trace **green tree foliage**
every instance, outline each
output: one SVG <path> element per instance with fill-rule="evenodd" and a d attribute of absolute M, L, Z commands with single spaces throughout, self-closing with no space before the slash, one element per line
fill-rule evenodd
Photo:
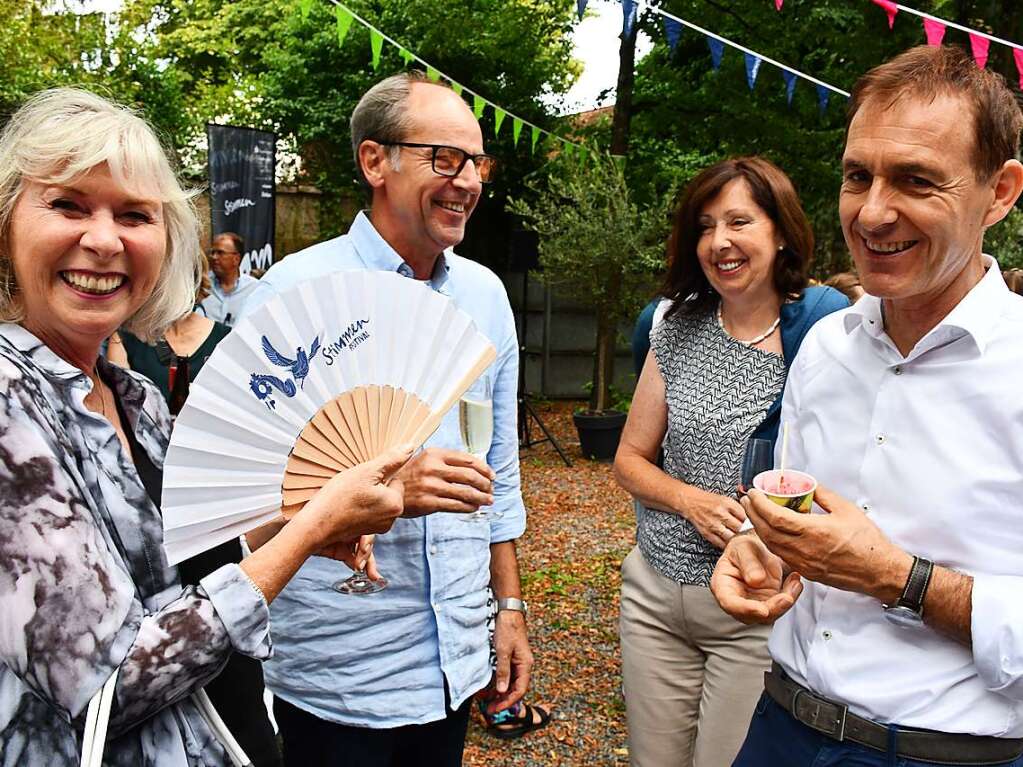
<path fill-rule="evenodd" d="M 713 69 L 705 37 L 686 28 L 674 56 L 664 39 L 660 17 L 649 13 L 642 21 L 658 44 L 637 68 L 629 173 L 633 187 L 655 194 L 678 189 L 702 166 L 729 156 L 761 153 L 778 163 L 793 178 L 818 238 L 815 273 L 821 277 L 847 267 L 848 257 L 841 234 L 837 210 L 846 99 L 833 93 L 826 111 L 820 111 L 815 86 L 799 79 L 791 107 L 786 102 L 785 84 L 778 69 L 764 62 L 752 93 L 749 89 L 743 53 L 727 47 L 719 72 Z M 847 91 L 860 75 L 908 47 L 926 42 L 921 19 L 900 12 L 891 31 L 885 13 L 873 3 L 844 0 L 787 0 L 780 14 L 768 0 L 750 0 L 740 3 L 711 0 L 665 0 L 662 8 Z M 1023 31 L 1023 7 L 1018 2 L 919 0 L 913 7 L 983 30 L 981 18 L 999 25 L 992 33 L 1018 41 Z M 1003 73 L 1014 85 L 1019 80 L 1008 49 L 992 44 L 989 66 Z M 966 34 L 949 28 L 944 41 L 968 46 Z"/>
<path fill-rule="evenodd" d="M 662 263 L 668 218 L 665 204 L 640 204 L 627 184 L 621 163 L 605 153 L 582 160 L 562 158 L 552 164 L 545 185 L 532 185 L 529 199 L 513 199 L 509 209 L 523 218 L 529 228 L 539 234 L 539 257 L 543 271 L 540 276 L 552 287 L 593 310 L 597 320 L 596 351 L 590 409 L 601 412 L 609 407 L 617 328 L 624 322 L 631 322 L 647 300 L 652 277 Z"/>

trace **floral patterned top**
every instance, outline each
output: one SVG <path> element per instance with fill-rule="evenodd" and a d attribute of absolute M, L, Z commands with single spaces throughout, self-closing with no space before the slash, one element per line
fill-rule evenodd
<path fill-rule="evenodd" d="M 267 604 L 237 565 L 225 565 L 194 586 L 183 589 L 162 550 L 162 521 L 110 423 L 84 407 L 92 381 L 19 325 L 0 324 L 0 743 L 0 766 L 55 767 L 78 765 L 86 706 L 116 668 L 120 669 L 103 764 L 121 767 L 227 765 L 230 761 L 188 696 L 221 670 L 232 650 L 263 659 L 270 654 Z M 162 468 L 171 425 L 166 405 L 151 382 L 100 360 L 100 375 L 111 384 L 137 442 L 157 468 Z"/>

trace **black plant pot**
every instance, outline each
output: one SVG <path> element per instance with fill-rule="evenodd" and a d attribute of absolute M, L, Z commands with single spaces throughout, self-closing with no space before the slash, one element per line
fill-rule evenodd
<path fill-rule="evenodd" d="M 622 430 L 628 414 L 612 410 L 597 412 L 581 412 L 573 414 L 573 419 L 579 436 L 582 453 L 588 458 L 607 461 L 613 459 L 618 447 Z"/>

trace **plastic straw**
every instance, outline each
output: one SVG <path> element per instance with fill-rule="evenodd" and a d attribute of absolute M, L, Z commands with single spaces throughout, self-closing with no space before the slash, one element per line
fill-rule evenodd
<path fill-rule="evenodd" d="M 784 481 L 784 473 L 786 465 L 787 446 L 789 434 L 789 425 L 787 421 L 783 425 L 783 438 L 781 460 L 781 465 L 779 477 L 779 485 L 783 485 Z"/>

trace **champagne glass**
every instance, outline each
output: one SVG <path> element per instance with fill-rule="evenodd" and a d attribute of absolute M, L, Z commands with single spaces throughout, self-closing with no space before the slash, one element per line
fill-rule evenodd
<path fill-rule="evenodd" d="M 377 593 L 388 587 L 388 581 L 382 577 L 375 581 L 369 578 L 365 570 L 355 570 L 352 575 L 345 579 L 335 582 L 331 587 L 336 591 L 344 595 L 363 596 Z M 359 540 L 353 544 L 356 549 L 359 545 Z"/>
<path fill-rule="evenodd" d="M 491 446 L 493 437 L 493 401 L 490 377 L 485 375 L 476 380 L 463 395 L 459 403 L 459 423 L 462 440 L 467 452 L 485 462 Z M 492 520 L 500 518 L 503 514 L 490 507 L 482 507 L 474 512 L 460 515 L 463 521 Z"/>
<path fill-rule="evenodd" d="M 760 473 L 774 468 L 774 445 L 771 440 L 760 438 L 751 438 L 748 442 L 742 463 L 741 476 L 742 488 L 744 492 L 753 487 L 753 478 Z"/>

